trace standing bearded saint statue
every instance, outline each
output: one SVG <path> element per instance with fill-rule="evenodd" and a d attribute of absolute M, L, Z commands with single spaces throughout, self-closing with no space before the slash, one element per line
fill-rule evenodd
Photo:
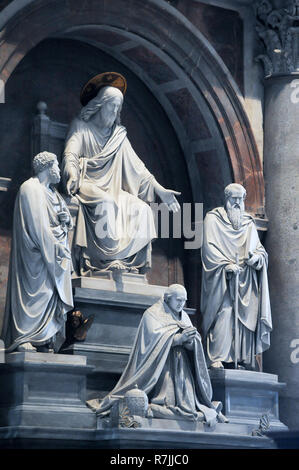
<path fill-rule="evenodd" d="M 119 269 L 134 272 L 145 272 L 151 267 L 151 241 L 156 235 L 152 211 L 146 202 L 153 202 L 157 194 L 170 210 L 176 212 L 180 208 L 175 196 L 180 193 L 163 188 L 150 173 L 131 147 L 126 130 L 120 123 L 120 113 L 126 88 L 126 80 L 120 75 L 112 72 L 98 75 L 86 84 L 81 93 L 81 101 L 83 107 L 79 116 L 71 124 L 65 146 L 63 166 L 63 177 L 66 194 L 75 196 L 79 202 L 79 209 L 74 244 L 75 259 L 78 263 L 78 270 L 81 275 L 90 275 L 102 270 Z"/>
<path fill-rule="evenodd" d="M 35 176 L 29 179 L 22 184 L 16 198 L 14 212 L 12 245 L 5 314 L 2 335 L 7 352 L 18 351 L 58 351 L 65 339 L 64 330 L 67 312 L 73 308 L 73 302 L 71 280 L 71 270 L 72 266 L 67 235 L 72 226 L 71 216 L 63 199 L 53 186 L 60 182 L 60 172 L 56 155 L 48 152 L 42 152 L 33 158 L 33 168 Z"/>
<path fill-rule="evenodd" d="M 270 334 L 272 327 L 270 303 L 268 287 L 267 270 L 268 256 L 259 239 L 255 223 L 252 217 L 244 211 L 244 202 L 246 195 L 246 189 L 239 184 L 230 184 L 225 189 L 225 206 L 217 208 L 207 213 L 204 222 L 204 236 L 202 250 L 202 259 L 203 269 L 202 273 L 201 312 L 203 316 L 203 330 L 205 335 L 209 365 L 215 368 L 223 368 L 223 362 L 228 363 L 235 361 L 235 330 L 234 326 L 235 304 L 235 287 L 236 274 L 239 273 L 237 324 L 237 361 L 241 366 L 247 364 L 254 369 L 256 355 L 262 353 L 270 347 Z"/>

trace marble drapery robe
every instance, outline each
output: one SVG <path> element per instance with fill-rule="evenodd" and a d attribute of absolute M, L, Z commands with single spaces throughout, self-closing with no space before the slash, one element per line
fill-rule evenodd
<path fill-rule="evenodd" d="M 200 337 L 198 332 L 194 339 L 193 349 L 189 351 L 183 346 L 173 346 L 174 335 L 193 325 L 186 312 L 182 311 L 179 320 L 164 301 L 160 300 L 144 312 L 139 326 L 128 363 L 119 381 L 113 390 L 100 402 L 96 400 L 89 400 L 88 405 L 101 416 L 108 414 L 114 402 L 124 396 L 127 391 L 133 389 L 136 385 L 148 395 L 150 405 L 148 412 L 149 417 L 176 419 L 204 420 L 210 424 L 216 422 L 217 413 L 216 406 L 211 402 L 212 396 L 212 389 Z"/>
<path fill-rule="evenodd" d="M 154 202 L 155 194 L 153 184 L 154 178 L 133 150 L 127 137 L 126 129 L 119 125 L 114 125 L 110 138 L 101 146 L 103 139 L 99 128 L 90 121 L 86 122 L 80 118 L 76 118 L 71 125 L 67 138 L 64 155 L 63 181 L 68 180 L 68 171 L 71 166 L 75 170 L 79 183 L 79 190 L 75 197 L 80 201 L 74 244 L 78 248 L 76 258 L 80 260 L 80 275 L 88 275 L 97 271 L 110 268 L 115 260 L 120 260 L 126 268 L 136 267 L 145 269 L 151 266 L 151 241 L 156 237 L 156 233 L 152 211 L 146 202 Z"/>
<path fill-rule="evenodd" d="M 7 351 L 11 352 L 21 344 L 29 342 L 34 346 L 42 346 L 55 336 L 54 350 L 58 351 L 64 340 L 64 327 L 66 319 L 66 313 L 73 308 L 73 302 L 71 280 L 71 270 L 72 266 L 70 253 L 68 249 L 67 233 L 72 227 L 71 217 L 63 199 L 55 189 L 45 188 L 36 176 L 22 183 L 15 201 L 12 244 L 6 304 L 2 335 Z M 62 211 L 67 212 L 70 218 L 68 224 L 60 222 L 57 214 Z M 60 246 L 66 251 L 67 256 L 61 256 Z"/>
<path fill-rule="evenodd" d="M 222 206 L 207 213 L 204 222 L 204 234 L 202 250 L 202 261 L 203 265 L 201 299 L 201 312 L 203 316 L 203 329 L 207 342 L 208 359 L 212 362 L 234 362 L 234 319 L 235 275 L 226 276 L 225 267 L 236 262 L 236 254 L 239 254 L 239 264 L 243 269 L 239 276 L 239 313 L 239 349 L 240 355 L 238 360 L 255 366 L 255 355 L 263 352 L 269 348 L 272 325 L 267 273 L 268 256 L 260 242 L 253 218 L 248 214 L 244 214 L 240 228 L 235 230 L 228 218 L 226 211 Z M 261 255 L 256 269 L 249 266 L 244 261 L 249 258 L 249 252 Z"/>

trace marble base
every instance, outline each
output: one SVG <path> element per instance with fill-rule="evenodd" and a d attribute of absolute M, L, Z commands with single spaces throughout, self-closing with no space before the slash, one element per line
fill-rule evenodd
<path fill-rule="evenodd" d="M 260 419 L 264 414 L 268 414 L 270 422 L 270 430 L 284 430 L 289 429 L 279 419 L 279 392 L 286 387 L 286 383 L 279 383 L 277 375 L 252 371 L 229 369 L 220 370 L 210 370 L 210 374 L 213 390 L 213 400 L 220 401 L 223 403 L 223 413 L 229 419 L 230 423 L 254 425 L 256 428 Z"/>
<path fill-rule="evenodd" d="M 47 353 L 15 352 L 6 355 L 6 362 L 0 365 L 0 427 L 23 426 L 54 427 L 54 429 L 61 428 L 95 428 L 95 415 L 86 406 L 86 375 L 92 371 L 93 367 L 86 365 L 86 358 L 79 356 L 73 356 Z"/>
<path fill-rule="evenodd" d="M 83 355 L 87 357 L 89 363 L 95 366 L 98 372 L 117 374 L 121 374 L 127 362 L 139 322 L 144 311 L 162 296 L 165 288 L 158 286 L 152 286 L 148 284 L 144 275 L 138 275 L 127 273 L 118 276 L 111 272 L 106 272 L 100 277 L 81 277 L 73 280 L 74 296 L 75 307 L 79 309 L 86 317 L 94 313 L 95 317 L 84 342 L 77 342 L 63 349 L 62 353 Z"/>
<path fill-rule="evenodd" d="M 236 424 L 233 432 L 232 426 L 228 431 L 223 427 L 229 425 L 218 424 L 213 432 L 202 425 L 202 429 L 194 431 L 174 428 L 172 422 L 169 427 L 165 426 L 136 429 L 121 428 L 92 430 L 86 429 L 59 429 L 34 427 L 18 427 L 0 428 L 0 448 L 5 449 L 29 448 L 56 449 L 115 449 L 115 453 L 119 449 L 276 449 L 276 443 L 267 437 L 254 437 L 241 431 Z"/>
<path fill-rule="evenodd" d="M 153 428 L 135 429 L 115 429 L 98 431 L 98 436 L 100 436 L 103 448 L 124 449 L 271 449 L 276 448 L 274 442 L 270 439 L 266 437 L 259 438 L 244 434 L 219 432 L 218 428 L 214 433 L 206 430 L 196 431 L 189 431 L 173 429 Z"/>
<path fill-rule="evenodd" d="M 268 435 L 271 440 L 274 441 L 278 449 L 299 449 L 299 430 L 292 430 L 294 431 L 290 431 L 270 432 Z"/>
<path fill-rule="evenodd" d="M 278 420 L 278 391 L 284 385 L 278 383 L 276 376 L 246 371 L 211 371 L 216 396 L 222 393 L 225 414 L 230 418 L 230 423 L 217 423 L 214 428 L 202 423 L 196 423 L 188 420 L 148 419 L 138 417 L 141 428 L 107 428 L 108 419 L 101 419 L 85 405 L 86 393 L 86 377 L 94 367 L 86 366 L 86 357 L 73 355 L 34 353 L 11 353 L 6 356 L 6 363 L 0 365 L 0 448 L 63 448 L 140 449 L 225 449 L 276 448 L 277 444 L 269 436 L 259 437 L 252 436 L 252 430 L 257 428 L 262 414 L 270 409 L 271 432 L 285 428 Z"/>

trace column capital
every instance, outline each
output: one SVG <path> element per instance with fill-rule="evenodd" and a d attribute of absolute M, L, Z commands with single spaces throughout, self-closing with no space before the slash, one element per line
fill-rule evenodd
<path fill-rule="evenodd" d="M 258 55 L 256 59 L 263 62 L 266 77 L 280 74 L 287 74 L 299 71 L 299 0 L 289 0 L 283 8 L 274 8 L 274 2 L 277 6 L 277 1 L 271 0 L 259 0 L 254 5 L 257 23 L 256 28 L 259 37 L 263 46 L 264 52 Z"/>

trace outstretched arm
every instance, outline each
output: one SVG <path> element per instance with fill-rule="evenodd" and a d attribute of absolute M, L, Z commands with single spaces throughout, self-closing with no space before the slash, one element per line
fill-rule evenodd
<path fill-rule="evenodd" d="M 167 205 L 169 210 L 173 212 L 177 212 L 180 210 L 180 206 L 175 196 L 179 196 L 181 193 L 173 190 L 167 189 L 162 186 L 155 180 L 153 180 L 153 184 L 155 191 L 155 192 L 159 197 L 163 203 Z"/>
<path fill-rule="evenodd" d="M 159 197 L 163 203 L 165 203 L 170 211 L 177 212 L 181 209 L 176 197 L 182 193 L 165 188 L 157 182 L 153 175 L 148 171 L 144 164 L 134 151 L 128 139 L 125 139 L 123 146 L 124 150 L 123 157 L 123 189 L 129 192 L 138 195 L 142 199 L 148 202 L 153 202 L 155 199 L 155 195 Z"/>

